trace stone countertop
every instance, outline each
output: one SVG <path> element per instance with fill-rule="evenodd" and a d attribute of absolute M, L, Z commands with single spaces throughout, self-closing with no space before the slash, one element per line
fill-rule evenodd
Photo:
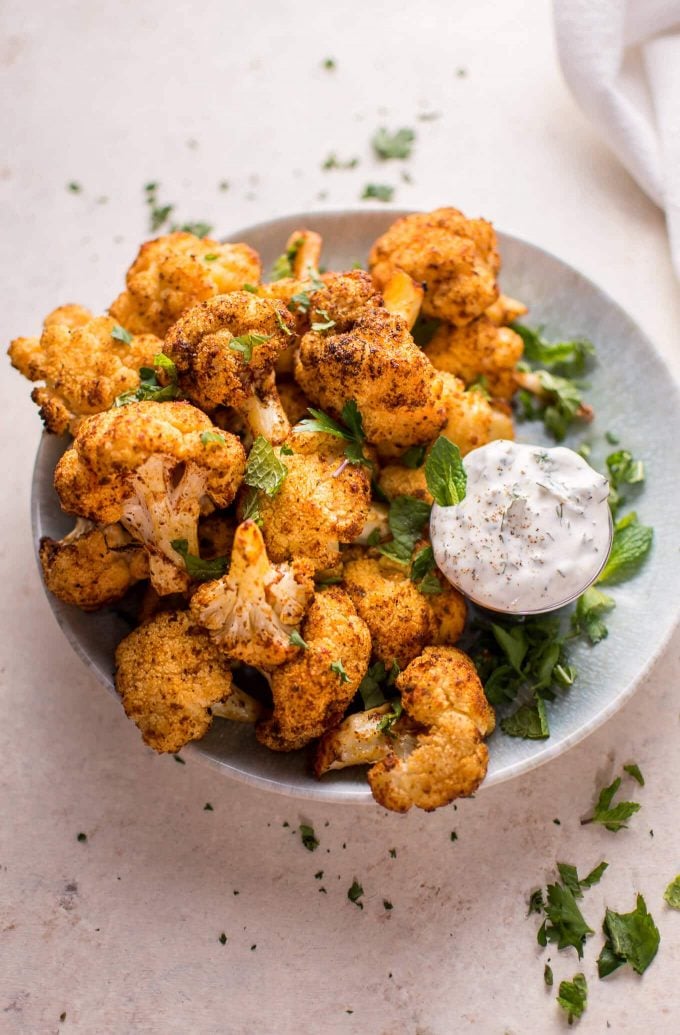
<path fill-rule="evenodd" d="M 680 868 L 677 637 L 621 712 L 556 762 L 431 816 L 295 801 L 239 785 L 190 756 L 184 766 L 143 748 L 135 728 L 74 655 L 53 620 L 36 570 L 28 520 L 30 470 L 41 430 L 25 384 L 6 364 L 0 369 L 6 488 L 0 503 L 3 576 L 0 750 L 0 1032 L 33 1034 L 42 1032 L 343 1033 L 350 1035 L 447 1035 L 471 1030 L 490 1035 L 564 1032 L 565 1023 L 542 976 L 549 955 L 557 982 L 583 968 L 591 989 L 580 1032 L 678 1031 L 680 919 L 661 902 L 664 887 Z M 366 181 L 396 184 L 395 206 L 421 208 L 450 203 L 550 249 L 594 279 L 633 314 L 678 374 L 678 292 L 669 261 L 663 218 L 596 138 L 563 87 L 556 64 L 548 6 L 541 0 L 407 3 L 191 3 L 139 0 L 101 6 L 76 0 L 51 7 L 6 0 L 0 41 L 2 253 L 2 340 L 37 331 L 42 314 L 69 300 L 101 310 L 113 297 L 147 227 L 142 185 L 154 180 L 181 220 L 207 219 L 222 233 L 290 211 L 355 206 Z M 527 893 L 553 877 L 555 860 L 572 862 L 584 873 L 604 857 L 611 865 L 601 884 L 588 892 L 583 909 L 595 930 L 581 966 L 572 952 L 541 951 L 536 943 L 537 917 L 525 918 Z M 642 891 L 662 933 L 660 954 L 642 979 L 624 970 L 600 983 L 595 968 L 604 905 L 627 912 Z M 598 788 L 631 760 L 645 772 L 641 811 L 621 834 L 579 825 Z M 418 140 L 405 183 L 398 163 L 380 164 L 370 157 L 369 136 L 382 125 L 417 127 Z M 321 170 L 329 151 L 361 162 L 352 170 Z M 321 843 L 312 855 L 296 833 L 301 821 L 313 824 Z M 346 899 L 354 877 L 364 886 L 363 910 Z"/>

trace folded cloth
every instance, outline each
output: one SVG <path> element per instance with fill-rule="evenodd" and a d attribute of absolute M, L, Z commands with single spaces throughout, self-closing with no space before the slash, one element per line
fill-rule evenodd
<path fill-rule="evenodd" d="M 554 8 L 558 53 L 565 78 L 576 100 L 641 188 L 665 211 L 672 255 L 676 271 L 680 277 L 680 0 L 554 0 Z"/>

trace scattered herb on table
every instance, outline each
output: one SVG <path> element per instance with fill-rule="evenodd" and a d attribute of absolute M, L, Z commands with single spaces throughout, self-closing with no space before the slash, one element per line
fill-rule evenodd
<path fill-rule="evenodd" d="M 331 152 L 322 163 L 321 168 L 323 171 L 338 170 L 345 170 L 352 169 L 358 166 L 359 162 L 359 158 L 355 157 L 345 160 L 340 160 L 334 152 Z"/>
<path fill-rule="evenodd" d="M 557 1002 L 567 1014 L 568 1024 L 572 1024 L 573 1020 L 581 1017 L 587 1005 L 587 984 L 585 976 L 581 973 L 577 973 L 571 981 L 561 981 L 556 999 Z"/>
<path fill-rule="evenodd" d="M 583 826 L 594 822 L 602 825 L 608 830 L 615 832 L 627 827 L 627 822 L 641 807 L 639 803 L 631 801 L 623 801 L 613 804 L 613 800 L 621 785 L 621 777 L 617 777 L 610 785 L 601 790 L 592 815 L 580 821 Z"/>
<path fill-rule="evenodd" d="M 415 132 L 408 128 L 403 128 L 391 133 L 384 127 L 377 130 L 370 142 L 377 157 L 382 160 L 397 159 L 405 159 L 410 157 L 415 139 Z"/>
<path fill-rule="evenodd" d="M 208 802 L 204 806 L 204 811 L 214 811 L 212 804 Z"/>
<path fill-rule="evenodd" d="M 546 986 L 551 987 L 553 986 L 553 973 L 552 969 L 547 962 L 544 967 L 544 982 Z"/>
<path fill-rule="evenodd" d="M 352 884 L 348 890 L 347 895 L 349 900 L 361 909 L 363 909 L 363 904 L 360 900 L 364 893 L 364 889 L 355 877 Z"/>
<path fill-rule="evenodd" d="M 623 766 L 623 770 L 635 780 L 641 787 L 645 787 L 645 779 L 638 765 L 634 763 L 630 763 Z"/>
<path fill-rule="evenodd" d="M 667 886 L 664 893 L 664 899 L 670 907 L 676 910 L 680 910 L 680 875 L 678 875 Z"/>
<path fill-rule="evenodd" d="M 549 943 L 556 943 L 558 948 L 574 947 L 580 959 L 583 955 L 583 950 L 587 936 L 594 933 L 583 917 L 572 890 L 558 883 L 547 885 L 547 898 L 543 906 L 545 917 L 537 934 L 537 942 L 544 947 Z"/>
<path fill-rule="evenodd" d="M 598 958 L 598 976 L 604 978 L 628 962 L 639 975 L 645 971 L 656 956 L 660 941 L 660 934 L 641 894 L 637 894 L 636 908 L 631 913 L 621 914 L 607 908 L 603 925 L 605 936 L 605 943 Z"/>
<path fill-rule="evenodd" d="M 395 188 L 389 185 L 369 183 L 365 186 L 361 195 L 361 200 L 367 200 L 374 199 L 383 202 L 390 202 L 393 197 Z"/>
<path fill-rule="evenodd" d="M 390 911 L 394 908 L 392 902 L 386 899 L 383 899 L 383 906 L 386 911 Z"/>
<path fill-rule="evenodd" d="M 87 836 L 84 832 L 80 832 L 77 836 L 77 841 L 81 843 L 83 843 L 87 841 L 88 840 Z"/>
<path fill-rule="evenodd" d="M 316 836 L 312 826 L 301 823 L 299 829 L 302 843 L 307 850 L 314 851 L 318 848 L 320 843 Z"/>

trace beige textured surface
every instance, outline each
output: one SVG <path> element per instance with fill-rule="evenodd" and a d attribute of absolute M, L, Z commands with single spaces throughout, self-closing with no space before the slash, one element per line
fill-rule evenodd
<path fill-rule="evenodd" d="M 5 471 L 0 542 L 3 577 L 0 760 L 0 1032 L 63 1032 L 336 1033 L 383 1035 L 562 1032 L 565 1024 L 541 979 L 545 955 L 535 944 L 536 921 L 524 919 L 526 893 L 550 876 L 556 858 L 589 868 L 604 857 L 611 865 L 601 885 L 587 893 L 583 911 L 596 930 L 583 963 L 592 993 L 580 1032 L 678 1031 L 680 918 L 663 907 L 662 888 L 680 868 L 677 638 L 635 697 L 611 722 L 559 761 L 450 810 L 398 818 L 376 810 L 306 805 L 243 788 L 191 759 L 185 767 L 146 751 L 118 706 L 93 681 L 62 638 L 51 616 L 35 569 L 28 525 L 28 476 L 40 429 L 24 383 L 4 366 L 0 372 Z M 371 163 L 366 142 L 377 125 L 416 125 L 419 135 L 410 185 L 400 184 L 395 203 L 417 207 L 452 202 L 553 250 L 591 276 L 632 312 L 678 371 L 678 304 L 661 217 L 598 142 L 567 96 L 555 66 L 548 6 L 543 0 L 400 4 L 204 3 L 197 21 L 189 4 L 137 1 L 104 6 L 72 1 L 59 9 L 7 0 L 1 42 L 2 338 L 36 331 L 40 315 L 66 300 L 101 307 L 112 299 L 145 228 L 141 184 L 156 178 L 181 219 L 210 218 L 222 231 L 314 204 L 352 205 L 365 181 L 397 182 L 398 169 Z M 594 968 L 604 903 L 626 912 L 642 890 L 662 932 L 660 954 L 642 980 L 623 971 L 599 983 Z M 637 760 L 647 779 L 641 811 L 619 835 L 579 825 L 596 788 L 629 760 Z M 285 823 L 313 822 L 322 846 L 308 854 Z M 329 151 L 363 160 L 353 172 L 320 172 L 320 164 Z M 579 970 L 574 953 L 550 953 L 557 982 Z M 355 875 L 365 887 L 363 912 L 345 898 Z M 436 122 L 413 122 L 418 111 L 441 111 Z M 334 74 L 318 68 L 327 55 L 339 64 Z M 80 195 L 64 189 L 71 179 L 84 184 Z"/>

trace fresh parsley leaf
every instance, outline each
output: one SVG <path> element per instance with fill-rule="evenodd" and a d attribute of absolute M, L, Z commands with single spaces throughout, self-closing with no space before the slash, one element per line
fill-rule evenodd
<path fill-rule="evenodd" d="M 680 910 L 680 875 L 678 875 L 667 886 L 664 893 L 664 899 L 670 907 L 676 910 Z"/>
<path fill-rule="evenodd" d="M 229 341 L 228 346 L 232 351 L 240 353 L 242 358 L 245 363 L 250 363 L 255 348 L 270 340 L 271 335 L 264 335 L 256 333 L 247 333 L 237 337 L 234 337 Z"/>
<path fill-rule="evenodd" d="M 179 388 L 177 371 L 174 362 L 161 353 L 153 357 L 154 367 L 143 367 L 139 369 L 140 381 L 138 388 L 123 393 L 114 400 L 113 407 L 117 408 L 134 402 L 150 400 L 161 402 L 174 400 L 181 397 Z"/>
<path fill-rule="evenodd" d="M 638 974 L 643 974 L 657 954 L 660 941 L 660 935 L 652 917 L 649 913 L 643 895 L 637 894 L 636 909 L 627 914 L 619 914 L 607 908 L 603 924 L 605 943 L 598 959 L 598 974 L 600 978 L 606 977 L 625 963 L 629 963 Z"/>
<path fill-rule="evenodd" d="M 614 599 L 600 591 L 595 586 L 591 586 L 578 598 L 575 609 L 571 616 L 571 625 L 574 633 L 585 635 L 591 644 L 595 645 L 608 636 L 608 629 L 601 616 L 616 607 Z"/>
<path fill-rule="evenodd" d="M 639 803 L 627 801 L 618 802 L 615 806 L 611 804 L 621 784 L 621 778 L 617 777 L 611 785 L 602 789 L 591 817 L 581 821 L 582 826 L 594 822 L 602 825 L 608 830 L 615 832 L 627 827 L 627 822 L 641 807 Z"/>
<path fill-rule="evenodd" d="M 392 729 L 395 723 L 401 716 L 403 711 L 403 707 L 399 699 L 395 699 L 390 702 L 391 707 L 391 711 L 382 716 L 376 727 L 377 732 L 384 733 L 391 737 L 397 736 Z"/>
<path fill-rule="evenodd" d="M 426 446 L 412 446 L 403 453 L 401 457 L 401 463 L 406 467 L 410 469 L 417 469 L 421 467 L 424 461 L 426 452 Z"/>
<path fill-rule="evenodd" d="M 112 338 L 125 344 L 130 344 L 133 339 L 133 335 L 120 325 L 119 324 L 115 324 L 111 332 L 111 336 Z"/>
<path fill-rule="evenodd" d="M 171 547 L 183 558 L 186 570 L 191 578 L 200 581 L 208 581 L 220 578 L 228 568 L 228 559 L 224 557 L 205 560 L 189 552 L 187 539 L 176 539 L 171 541 Z"/>
<path fill-rule="evenodd" d="M 380 128 L 374 135 L 371 142 L 374 151 L 377 157 L 382 160 L 397 159 L 405 159 L 410 156 L 415 139 L 415 132 L 408 128 L 403 128 L 393 133 L 384 128 Z"/>
<path fill-rule="evenodd" d="M 404 564 L 409 563 L 414 546 L 421 535 L 424 526 L 429 519 L 431 509 L 430 505 L 425 502 L 409 496 L 398 496 L 391 502 L 387 520 L 394 540 L 379 547 L 381 553 L 390 558 Z"/>
<path fill-rule="evenodd" d="M 303 243 L 303 238 L 300 237 L 293 240 L 285 252 L 276 259 L 272 266 L 270 277 L 272 281 L 293 277 L 294 273 L 293 265 L 298 252 Z"/>
<path fill-rule="evenodd" d="M 654 532 L 651 527 L 640 524 L 635 513 L 631 512 L 616 523 L 611 551 L 604 570 L 597 580 L 598 583 L 620 583 L 627 580 L 637 573 L 652 547 Z"/>
<path fill-rule="evenodd" d="M 550 343 L 542 336 L 541 329 L 531 329 L 519 323 L 512 323 L 512 329 L 522 338 L 524 345 L 523 358 L 530 363 L 549 368 L 559 368 L 560 373 L 570 377 L 579 376 L 585 372 L 588 362 L 595 354 L 595 346 L 587 339 L 576 339 L 569 341 Z"/>
<path fill-rule="evenodd" d="M 350 679 L 345 670 L 342 660 L 340 659 L 331 663 L 329 667 L 331 671 L 335 673 L 339 678 L 339 679 L 342 684 L 350 682 Z"/>
<path fill-rule="evenodd" d="M 316 850 L 319 846 L 320 842 L 316 837 L 313 827 L 302 823 L 299 828 L 302 843 L 307 850 L 312 851 Z"/>
<path fill-rule="evenodd" d="M 317 332 L 322 332 L 330 329 L 335 326 L 335 322 L 329 315 L 326 309 L 317 308 L 314 312 L 315 312 L 317 316 L 321 317 L 321 321 L 318 320 L 311 323 L 311 330 Z"/>
<path fill-rule="evenodd" d="M 311 305 L 311 299 L 308 291 L 303 289 L 298 292 L 293 294 L 288 304 L 288 309 L 292 312 L 300 311 L 301 312 L 308 312 Z"/>
<path fill-rule="evenodd" d="M 341 413 L 344 424 L 341 424 L 322 411 L 309 407 L 308 412 L 313 416 L 302 420 L 295 426 L 298 430 L 306 432 L 318 432 L 332 435 L 344 439 L 347 443 L 345 450 L 346 461 L 351 464 L 359 464 L 372 468 L 373 464 L 366 457 L 363 451 L 364 434 L 361 415 L 355 400 L 348 400 L 343 406 Z"/>
<path fill-rule="evenodd" d="M 554 978 L 552 969 L 549 964 L 546 963 L 544 967 L 544 982 L 547 987 L 552 987 Z"/>
<path fill-rule="evenodd" d="M 547 739 L 550 735 L 550 730 L 546 712 L 546 707 L 543 699 L 536 695 L 532 702 L 522 705 L 514 712 L 500 721 L 501 729 L 509 736 L 527 739 Z"/>
<path fill-rule="evenodd" d="M 355 441 L 362 443 L 365 439 L 362 416 L 355 400 L 351 399 L 344 404 L 341 413 L 341 417 L 344 424 L 350 431 Z"/>
<path fill-rule="evenodd" d="M 200 440 L 203 445 L 207 445 L 212 442 L 224 444 L 226 440 L 222 434 L 216 431 L 208 430 L 201 433 Z"/>
<path fill-rule="evenodd" d="M 460 452 L 459 447 L 444 436 L 439 436 L 432 447 L 425 462 L 425 473 L 428 490 L 439 506 L 455 506 L 465 498 L 467 478 Z"/>
<path fill-rule="evenodd" d="M 361 195 L 361 200 L 367 200 L 374 199 L 383 202 L 390 202 L 393 197 L 395 188 L 390 185 L 369 183 L 365 186 Z"/>
<path fill-rule="evenodd" d="M 623 765 L 623 770 L 631 776 L 641 787 L 645 787 L 645 781 L 641 771 L 638 765 L 634 763 Z"/>
<path fill-rule="evenodd" d="M 270 442 L 263 435 L 258 435 L 254 442 L 247 460 L 244 480 L 247 485 L 264 492 L 272 499 L 279 491 L 288 473 L 288 469 L 275 452 Z"/>
<path fill-rule="evenodd" d="M 557 944 L 559 950 L 571 946 L 575 948 L 579 957 L 582 957 L 586 937 L 594 932 L 587 924 L 570 889 L 556 883 L 547 885 L 547 901 L 544 906 L 546 918 L 540 928 L 537 937 L 538 943 L 544 947 L 548 942 Z"/>
<path fill-rule="evenodd" d="M 361 909 L 363 909 L 363 903 L 358 900 L 364 895 L 364 889 L 355 877 L 352 884 L 347 893 L 347 898 Z"/>
<path fill-rule="evenodd" d="M 558 994 L 556 998 L 557 1003 L 566 1011 L 569 1025 L 573 1023 L 574 1018 L 579 1019 L 585 1010 L 587 1003 L 587 984 L 585 976 L 581 973 L 577 973 L 571 982 L 564 980 L 560 983 Z"/>
<path fill-rule="evenodd" d="M 301 636 L 299 632 L 296 630 L 290 634 L 289 643 L 294 646 L 307 650 L 308 649 L 308 645 Z"/>

